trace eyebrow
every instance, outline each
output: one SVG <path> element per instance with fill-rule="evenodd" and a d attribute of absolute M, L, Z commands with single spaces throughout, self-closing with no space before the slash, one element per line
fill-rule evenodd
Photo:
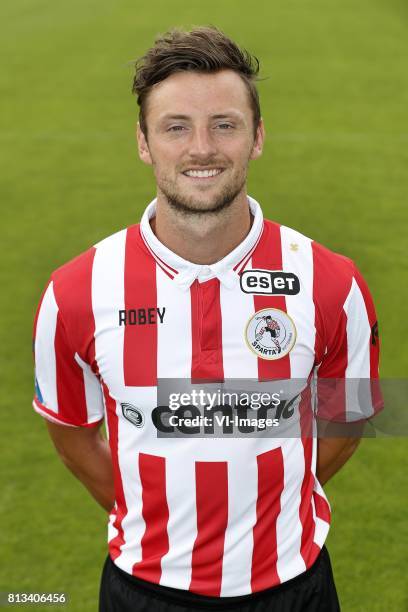
<path fill-rule="evenodd" d="M 230 112 L 211 115 L 210 119 L 219 119 L 234 118 L 239 119 L 240 115 L 234 111 L 230 111 Z M 183 120 L 187 120 L 191 119 L 191 116 L 183 114 L 168 114 L 161 117 L 161 121 L 173 120 L 176 119 Z"/>
<path fill-rule="evenodd" d="M 178 114 L 172 114 L 170 115 L 165 115 L 160 119 L 163 121 L 173 119 L 185 119 L 183 120 L 189 119 L 189 117 L 188 115 Z"/>
<path fill-rule="evenodd" d="M 231 111 L 231 112 L 213 115 L 212 114 L 211 118 L 217 119 L 230 118 L 228 117 L 240 118 L 240 115 L 234 111 Z"/>

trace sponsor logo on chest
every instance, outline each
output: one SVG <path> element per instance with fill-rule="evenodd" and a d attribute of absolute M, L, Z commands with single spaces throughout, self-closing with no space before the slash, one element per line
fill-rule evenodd
<path fill-rule="evenodd" d="M 243 292 L 251 294 L 276 295 L 295 295 L 299 293 L 300 289 L 300 285 L 299 278 L 293 273 L 289 272 L 265 270 L 261 269 L 255 269 L 253 270 L 247 270 L 242 273 L 240 277 L 240 285 Z"/>

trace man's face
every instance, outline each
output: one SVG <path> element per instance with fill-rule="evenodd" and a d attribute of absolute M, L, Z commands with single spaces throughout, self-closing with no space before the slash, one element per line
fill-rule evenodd
<path fill-rule="evenodd" d="M 246 86 L 239 75 L 229 69 L 211 74 L 188 72 L 176 73 L 154 86 L 147 99 L 146 121 L 148 132 L 148 141 L 138 127 L 139 154 L 144 163 L 152 164 L 158 189 L 175 208 L 191 214 L 221 210 L 230 204 L 245 188 L 249 160 L 261 156 L 264 137 L 262 121 L 254 139 L 253 115 Z"/>

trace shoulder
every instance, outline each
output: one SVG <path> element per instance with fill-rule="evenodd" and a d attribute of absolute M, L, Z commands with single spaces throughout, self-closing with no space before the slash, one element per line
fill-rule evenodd
<path fill-rule="evenodd" d="M 121 243 L 125 249 L 126 237 L 129 228 L 125 228 L 105 238 L 53 271 L 51 275 L 51 280 L 56 301 L 59 308 L 65 311 L 69 311 L 73 309 L 77 310 L 89 303 L 91 299 L 92 283 L 92 277 L 95 259 L 99 253 L 106 253 L 109 259 L 109 253 L 115 253 Z"/>
<path fill-rule="evenodd" d="M 279 234 L 281 242 L 283 269 L 287 266 L 287 271 L 296 273 L 305 292 L 313 302 L 315 310 L 316 344 L 317 353 L 322 356 L 326 346 L 331 346 L 339 335 L 339 330 L 344 321 L 345 313 L 351 316 L 354 307 L 353 296 L 358 285 L 367 304 L 370 300 L 368 290 L 353 260 L 342 254 L 336 252 L 295 230 L 285 226 L 279 225 Z M 273 222 L 266 222 L 268 226 Z"/>
<path fill-rule="evenodd" d="M 131 228 L 125 228 L 101 240 L 86 250 L 62 265 L 52 272 L 51 279 L 59 285 L 69 285 L 75 282 L 82 282 L 88 280 L 89 269 L 92 267 L 95 256 L 98 251 L 113 251 L 117 248 L 119 243 L 125 244 L 127 231 Z M 133 228 L 139 226 L 130 226 Z"/>
<path fill-rule="evenodd" d="M 265 219 L 265 231 L 271 240 L 278 231 L 281 242 L 282 259 L 295 266 L 312 274 L 314 293 L 317 298 L 322 298 L 326 297 L 344 302 L 351 287 L 357 269 L 353 260 L 346 256 L 330 249 L 311 238 L 294 229 Z"/>
<path fill-rule="evenodd" d="M 333 251 L 319 243 L 312 241 L 314 280 L 317 291 L 321 288 L 317 285 L 326 285 L 326 292 L 331 293 L 335 292 L 344 295 L 345 299 L 351 287 L 356 271 L 356 266 L 353 260 L 339 253 Z"/>

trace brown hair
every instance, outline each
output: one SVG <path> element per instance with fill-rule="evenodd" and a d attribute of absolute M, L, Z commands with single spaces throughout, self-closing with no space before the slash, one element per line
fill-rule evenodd
<path fill-rule="evenodd" d="M 132 91 L 137 97 L 137 102 L 140 108 L 139 115 L 140 128 L 147 138 L 146 111 L 146 101 L 149 93 L 154 85 L 164 80 L 174 73 L 184 71 L 195 71 L 205 73 L 213 73 L 225 69 L 229 69 L 238 73 L 246 85 L 249 93 L 250 103 L 253 113 L 254 135 L 259 124 L 260 118 L 260 107 L 259 98 L 255 83 L 259 70 L 259 60 L 247 51 L 241 48 L 221 31 L 214 26 L 198 27 L 189 31 L 175 28 L 156 38 L 154 45 L 140 58 L 135 63 L 136 72 L 133 82 Z"/>

